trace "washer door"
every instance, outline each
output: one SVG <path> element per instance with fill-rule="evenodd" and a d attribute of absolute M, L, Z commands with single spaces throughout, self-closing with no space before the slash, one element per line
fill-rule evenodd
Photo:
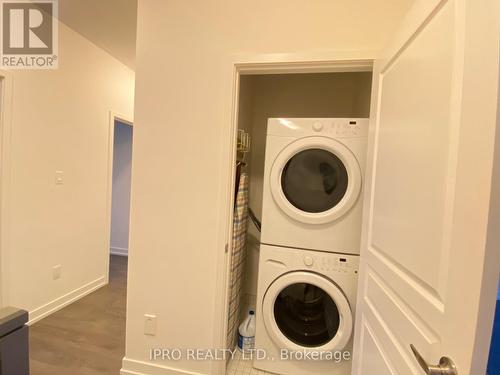
<path fill-rule="evenodd" d="M 361 173 L 359 165 L 353 153 L 341 143 L 330 138 L 322 137 L 307 137 L 294 142 L 289 145 L 278 155 L 271 169 L 270 186 L 274 200 L 283 211 L 292 218 L 301 222 L 312 224 L 321 224 L 333 221 L 345 214 L 355 204 L 361 189 Z"/>
<path fill-rule="evenodd" d="M 268 289 L 264 297 L 262 314 L 267 332 L 280 349 L 307 351 L 340 351 L 344 349 L 351 337 L 353 326 L 352 312 L 345 296 L 339 288 L 330 280 L 315 273 L 299 271 L 286 274 L 275 280 Z"/>

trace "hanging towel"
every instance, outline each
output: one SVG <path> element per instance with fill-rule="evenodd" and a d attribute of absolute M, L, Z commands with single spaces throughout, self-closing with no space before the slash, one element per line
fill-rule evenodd
<path fill-rule="evenodd" d="M 230 277 L 229 290 L 230 288 L 229 301 L 228 328 L 227 344 L 229 349 L 233 349 L 236 344 L 238 325 L 239 327 L 239 307 L 240 309 L 242 291 L 241 288 L 242 284 L 241 281 L 242 277 L 244 260 L 246 255 L 246 240 L 248 209 L 248 174 L 242 173 L 239 178 L 238 191 L 236 198 L 236 202 L 233 223 L 233 230 Z"/>

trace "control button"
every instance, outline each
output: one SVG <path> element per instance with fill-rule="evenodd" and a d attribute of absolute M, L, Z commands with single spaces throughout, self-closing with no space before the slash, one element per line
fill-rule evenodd
<path fill-rule="evenodd" d="M 305 256 L 303 260 L 304 260 L 304 264 L 307 266 L 312 266 L 314 262 L 314 259 L 313 258 L 309 256 Z"/>
<path fill-rule="evenodd" d="M 319 132 L 319 131 L 323 130 L 323 124 L 320 122 L 316 122 L 314 123 L 313 123 L 312 127 L 314 131 Z"/>

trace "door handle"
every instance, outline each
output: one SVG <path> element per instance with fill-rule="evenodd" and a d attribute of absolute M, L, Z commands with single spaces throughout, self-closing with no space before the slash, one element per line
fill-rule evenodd
<path fill-rule="evenodd" d="M 433 365 L 429 365 L 413 345 L 409 345 L 417 361 L 423 370 L 427 375 L 459 375 L 455 364 L 450 358 L 446 357 L 442 357 L 440 360 L 439 365 L 435 366 Z"/>

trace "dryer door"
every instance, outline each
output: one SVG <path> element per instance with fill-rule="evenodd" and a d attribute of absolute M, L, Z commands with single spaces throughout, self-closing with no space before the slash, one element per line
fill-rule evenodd
<path fill-rule="evenodd" d="M 277 157 L 271 169 L 270 184 L 273 197 L 278 206 L 288 215 L 294 219 L 304 223 L 315 224 L 321 224 L 333 221 L 345 214 L 354 204 L 358 198 L 361 188 L 361 173 L 359 165 L 353 153 L 343 144 L 333 139 L 325 137 L 307 137 L 296 141 L 287 146 Z"/>
<path fill-rule="evenodd" d="M 353 327 L 352 312 L 348 301 L 338 286 L 328 279 L 315 273 L 300 271 L 286 274 L 275 280 L 268 289 L 264 297 L 262 314 L 267 332 L 279 348 L 299 351 L 330 352 L 343 350 L 351 338 Z"/>

